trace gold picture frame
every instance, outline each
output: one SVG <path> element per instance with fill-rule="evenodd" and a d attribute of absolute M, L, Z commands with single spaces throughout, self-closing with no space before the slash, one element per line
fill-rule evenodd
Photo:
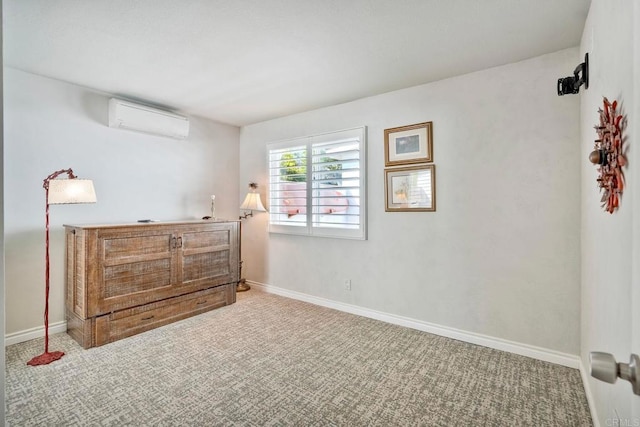
<path fill-rule="evenodd" d="M 435 177 L 435 164 L 388 169 L 385 169 L 385 211 L 390 212 L 435 212 L 436 208 Z"/>
<path fill-rule="evenodd" d="M 417 163 L 428 163 L 433 162 L 433 122 L 425 122 L 416 124 L 388 129 L 384 129 L 385 166 L 393 166 Z"/>

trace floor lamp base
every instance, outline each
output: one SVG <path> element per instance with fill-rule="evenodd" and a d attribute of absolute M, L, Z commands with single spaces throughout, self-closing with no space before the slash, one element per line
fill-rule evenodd
<path fill-rule="evenodd" d="M 46 352 L 42 354 L 31 359 L 27 364 L 31 366 L 44 365 L 60 359 L 64 356 L 65 353 L 60 351 L 55 351 L 53 352 Z"/>
<path fill-rule="evenodd" d="M 242 292 L 247 291 L 251 289 L 250 285 L 246 283 L 246 279 L 241 279 L 238 283 L 237 285 L 236 292 Z"/>

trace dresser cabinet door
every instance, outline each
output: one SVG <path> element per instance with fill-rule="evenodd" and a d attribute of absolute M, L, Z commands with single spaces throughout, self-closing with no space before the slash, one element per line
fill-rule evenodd
<path fill-rule="evenodd" d="M 222 223 L 213 228 L 202 230 L 190 230 L 182 232 L 179 236 L 178 269 L 178 282 L 184 287 L 214 286 L 238 281 L 238 265 L 237 252 L 238 254 L 237 223 L 226 224 Z"/>
<path fill-rule="evenodd" d="M 89 316 L 102 314 L 168 297 L 173 294 L 172 288 L 177 282 L 176 242 L 174 233 L 169 229 L 129 230 L 108 229 L 99 231 L 97 241 L 97 279 L 89 289 L 97 293 L 96 298 L 88 298 L 96 307 L 89 307 Z"/>

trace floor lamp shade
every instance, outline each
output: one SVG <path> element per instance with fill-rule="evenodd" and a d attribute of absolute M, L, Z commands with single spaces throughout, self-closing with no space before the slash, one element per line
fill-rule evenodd
<path fill-rule="evenodd" d="M 253 211 L 266 212 L 266 210 L 261 201 L 260 195 L 257 191 L 258 184 L 252 182 L 249 184 L 250 190 L 247 194 L 243 202 L 240 206 L 240 209 L 245 210 L 251 211 L 238 218 L 240 219 L 246 219 L 250 216 L 253 216 Z"/>
<path fill-rule="evenodd" d="M 245 210 L 258 211 L 262 211 L 262 212 L 266 211 L 261 201 L 259 193 L 253 192 L 249 192 L 246 196 L 244 202 L 241 204 L 240 209 Z"/>
<path fill-rule="evenodd" d="M 26 363 L 33 366 L 48 364 L 64 356 L 64 352 L 58 351 L 49 352 L 49 334 L 48 336 L 49 317 L 48 313 L 49 307 L 50 275 L 49 236 L 49 206 L 53 204 L 69 204 L 92 203 L 96 203 L 96 196 L 92 180 L 79 179 L 74 175 L 72 169 L 64 169 L 51 173 L 43 182 L 43 187 L 45 190 L 45 199 L 46 203 L 45 216 L 46 233 L 45 248 L 45 305 L 44 316 L 45 344 L 44 353 L 34 357 Z M 68 179 L 55 179 L 60 175 L 67 174 Z"/>
<path fill-rule="evenodd" d="M 96 196 L 92 180 L 80 179 L 60 179 L 49 181 L 48 200 L 48 204 L 69 204 L 92 203 L 96 203 Z"/>

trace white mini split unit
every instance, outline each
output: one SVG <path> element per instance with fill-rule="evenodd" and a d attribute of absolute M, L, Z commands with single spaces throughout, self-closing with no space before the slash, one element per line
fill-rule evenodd
<path fill-rule="evenodd" d="M 182 140 L 187 138 L 189 130 L 189 118 L 167 111 L 154 108 L 139 104 L 112 98 L 109 102 L 109 127 L 120 128 L 140 132 Z"/>

